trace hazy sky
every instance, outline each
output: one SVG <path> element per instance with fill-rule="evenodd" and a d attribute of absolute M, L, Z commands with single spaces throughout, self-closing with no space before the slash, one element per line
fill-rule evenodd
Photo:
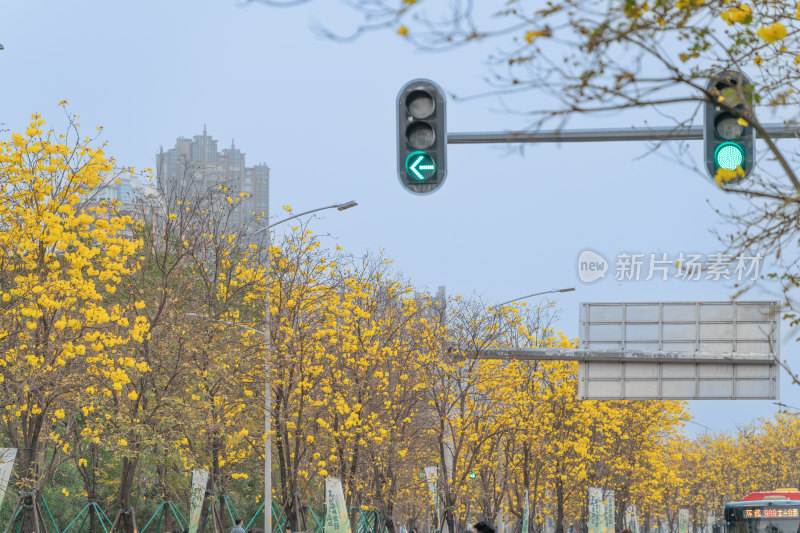
<path fill-rule="evenodd" d="M 399 270 L 423 290 L 446 284 L 449 294 L 477 292 L 489 301 L 499 302 L 541 290 L 575 286 L 577 291 L 561 295 L 559 329 L 577 336 L 578 303 L 586 301 L 728 300 L 734 291 L 729 283 L 718 281 L 614 281 L 613 262 L 620 252 L 650 254 L 711 253 L 721 250 L 710 230 L 722 224 L 709 206 L 725 207 L 734 200 L 669 157 L 646 156 L 647 143 L 530 145 L 522 155 L 503 146 L 450 145 L 447 184 L 427 198 L 410 195 L 399 185 L 395 172 L 395 98 L 400 87 L 411 78 L 429 77 L 454 94 L 465 95 L 482 92 L 487 71 L 483 60 L 494 45 L 474 45 L 451 53 L 427 54 L 415 50 L 391 31 L 369 35 L 348 45 L 325 41 L 310 30 L 312 19 L 345 31 L 356 21 L 350 12 L 334 1 L 318 1 L 296 9 L 275 9 L 257 5 L 243 6 L 232 0 L 22 2 L 0 1 L 0 120 L 10 131 L 24 130 L 31 112 L 38 111 L 54 126 L 64 124 L 58 101 L 67 98 L 89 134 L 102 124 L 108 150 L 123 165 L 150 167 L 160 146 L 171 147 L 177 137 L 202 134 L 203 124 L 224 148 L 233 140 L 246 153 L 248 165 L 265 161 L 271 168 L 271 210 L 274 215 L 285 203 L 300 211 L 351 199 L 358 201 L 359 207 L 319 218 L 311 226 L 354 253 L 384 249 Z M 523 126 L 524 117 L 493 111 L 502 107 L 496 99 L 478 99 L 463 103 L 451 100 L 448 107 L 448 132 L 502 130 Z M 769 401 L 752 402 L 692 402 L 694 420 L 715 430 L 729 430 L 778 409 Z M 606 279 L 586 285 L 577 278 L 577 255 L 587 247 L 599 252 L 613 263 Z M 588 127 L 628 127 L 642 121 L 634 114 L 574 123 Z M 782 379 L 782 401 L 800 407 L 800 390 Z M 786 334 L 781 353 L 791 360 L 797 345 Z M 762 286 L 748 298 L 772 298 L 770 287 Z M 703 143 L 693 142 L 689 153 L 699 160 Z M 704 428 L 690 424 L 686 429 L 691 435 Z M 535 103 L 536 95 L 525 95 L 526 103 Z"/>

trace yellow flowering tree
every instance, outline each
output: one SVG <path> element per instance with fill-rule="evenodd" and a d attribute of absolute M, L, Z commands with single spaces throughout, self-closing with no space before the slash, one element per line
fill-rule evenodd
<path fill-rule="evenodd" d="M 53 458 L 70 451 L 71 444 L 63 440 L 73 415 L 102 397 L 119 398 L 130 379 L 129 366 L 115 358 L 116 349 L 130 342 L 141 343 L 147 332 L 147 324 L 126 322 L 127 305 L 113 302 L 116 287 L 136 268 L 131 258 L 141 243 L 124 235 L 131 218 L 110 214 L 101 206 L 90 207 L 91 198 L 100 190 L 104 173 L 112 172 L 113 162 L 91 138 L 81 138 L 77 118 L 67 113 L 68 127 L 64 134 L 44 130 L 44 120 L 35 113 L 26 131 L 0 143 L 0 256 L 3 263 L 3 281 L 0 292 L 3 307 L 0 319 L 0 410 L 3 428 L 11 444 L 20 449 L 17 474 L 22 492 L 40 491 L 59 463 Z M 52 456 L 48 462 L 43 455 L 49 450 Z M 33 520 L 32 513 L 27 513 L 26 520 Z"/>
<path fill-rule="evenodd" d="M 263 412 L 261 408 L 264 358 L 263 337 L 257 332 L 263 329 L 265 274 L 262 262 L 267 253 L 251 241 L 246 230 L 232 215 L 244 196 L 233 193 L 223 183 L 207 196 L 190 200 L 198 211 L 195 215 L 185 199 L 174 203 L 172 222 L 178 225 L 174 240 L 186 255 L 178 266 L 187 283 L 188 292 L 171 294 L 180 332 L 178 340 L 181 370 L 180 391 L 176 391 L 175 406 L 181 415 L 175 417 L 174 445 L 185 469 L 201 468 L 209 470 L 208 490 L 210 497 L 206 503 L 216 502 L 220 524 L 226 528 L 225 499 L 233 481 L 250 477 L 247 472 L 262 456 Z M 201 515 L 202 523 L 212 510 L 210 505 L 205 505 Z"/>
<path fill-rule="evenodd" d="M 331 304 L 324 313 L 327 325 L 326 371 L 321 382 L 322 390 L 328 393 L 324 411 L 320 415 L 319 424 L 328 429 L 321 442 L 330 446 L 330 453 L 317 464 L 341 477 L 349 505 L 376 510 L 391 533 L 396 529 L 394 504 L 402 497 L 414 495 L 414 474 L 422 470 L 410 460 L 419 456 L 414 453 L 415 439 L 424 439 L 423 411 L 428 383 L 421 366 L 424 355 L 430 349 L 439 326 L 431 312 L 432 302 L 427 297 L 413 298 L 411 286 L 391 273 L 389 260 L 381 254 L 374 256 L 350 257 L 336 266 Z"/>
<path fill-rule="evenodd" d="M 215 330 L 186 314 L 202 310 L 194 297 L 198 290 L 198 272 L 197 257 L 206 257 L 208 250 L 209 221 L 213 219 L 212 213 L 219 215 L 229 212 L 225 191 L 212 191 L 197 196 L 191 188 L 194 184 L 189 174 L 184 189 L 165 190 L 159 186 L 160 198 L 154 206 L 151 200 L 144 200 L 132 210 L 136 218 L 135 233 L 144 244 L 137 258 L 138 272 L 127 277 L 117 293 L 129 306 L 128 321 L 147 324 L 149 333 L 141 344 L 126 346 L 124 361 L 136 362 L 137 368 L 145 370 L 128 384 L 125 391 L 125 401 L 108 402 L 100 407 L 89 437 L 88 448 L 102 438 L 104 450 L 115 449 L 113 457 L 118 464 L 104 465 L 105 471 L 114 471 L 118 476 L 116 500 L 124 527 L 132 531 L 133 525 L 128 509 L 148 495 L 167 499 L 185 493 L 186 477 L 173 473 L 196 465 L 187 436 L 197 439 L 204 416 L 187 417 L 187 403 L 191 403 L 196 366 L 192 359 L 194 343 L 200 336 Z M 140 468 L 156 471 L 157 483 L 138 486 L 137 479 Z M 148 216 L 155 210 L 161 213 L 160 217 Z M 138 487 L 138 500 L 134 501 L 134 492 Z"/>
<path fill-rule="evenodd" d="M 336 266 L 336 251 L 322 250 L 320 238 L 312 234 L 304 223 L 295 227 L 270 249 L 271 273 L 270 286 L 272 358 L 271 388 L 273 395 L 272 413 L 274 437 L 273 457 L 277 474 L 276 500 L 294 528 L 302 527 L 301 498 L 312 490 L 318 490 L 328 472 L 327 460 L 330 454 L 326 440 L 319 437 L 327 429 L 320 424 L 320 414 L 327 403 L 330 391 L 323 385 L 323 374 L 331 370 L 326 369 L 326 351 L 330 345 L 326 313 L 328 309 L 335 310 L 332 269 Z"/>

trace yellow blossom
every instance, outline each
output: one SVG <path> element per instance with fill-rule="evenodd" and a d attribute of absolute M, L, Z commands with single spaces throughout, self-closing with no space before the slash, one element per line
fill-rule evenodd
<path fill-rule="evenodd" d="M 749 5 L 741 4 L 721 13 L 721 18 L 726 21 L 730 25 L 737 23 L 748 24 L 752 19 L 752 11 Z"/>
<path fill-rule="evenodd" d="M 778 22 L 777 22 L 769 26 L 763 26 L 758 30 L 757 35 L 762 39 L 768 43 L 773 43 L 786 37 L 787 31 L 784 25 Z"/>

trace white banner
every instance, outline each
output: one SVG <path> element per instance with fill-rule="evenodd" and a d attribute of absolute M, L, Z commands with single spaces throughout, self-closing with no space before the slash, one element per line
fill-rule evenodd
<path fill-rule="evenodd" d="M 0 509 L 2 509 L 2 505 L 7 492 L 7 488 L 17 453 L 17 448 L 0 448 Z"/>
<path fill-rule="evenodd" d="M 209 473 L 207 470 L 198 469 L 192 471 L 192 490 L 190 498 L 190 513 L 188 533 L 197 533 L 202 508 L 208 481 Z M 272 511 L 265 509 L 265 512 Z"/>
<path fill-rule="evenodd" d="M 523 509 L 521 528 L 521 533 L 529 533 L 529 492 L 527 489 L 525 492 L 525 499 Z"/>
<path fill-rule="evenodd" d="M 426 477 L 431 495 L 434 512 L 437 522 L 436 529 L 439 529 L 439 512 L 438 489 L 438 467 L 434 466 L 424 467 L 425 478 Z"/>
<path fill-rule="evenodd" d="M 590 487 L 588 490 L 588 495 L 589 501 L 588 506 L 589 510 L 588 533 L 608 533 L 604 530 L 605 524 L 605 508 L 602 497 L 603 491 L 601 488 L 596 488 Z"/>
<path fill-rule="evenodd" d="M 615 494 L 613 490 L 604 491 L 604 500 L 605 528 L 608 533 L 614 533 L 616 530 L 616 522 L 615 499 Z"/>
<path fill-rule="evenodd" d="M 325 516 L 324 533 L 352 533 L 342 486 L 340 479 L 328 477 L 325 481 L 326 509 Z"/>

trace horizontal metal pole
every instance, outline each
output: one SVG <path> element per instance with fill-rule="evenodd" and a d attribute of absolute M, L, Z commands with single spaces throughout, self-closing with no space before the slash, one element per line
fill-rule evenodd
<path fill-rule="evenodd" d="M 704 126 L 679 127 L 668 127 L 636 128 L 627 128 L 556 130 L 505 132 L 475 132 L 447 133 L 447 144 L 517 143 L 579 142 L 640 141 L 693 140 L 703 140 Z M 763 126 L 771 138 L 792 138 L 800 136 L 800 126 L 795 126 L 780 124 L 768 124 Z"/>
<path fill-rule="evenodd" d="M 530 348 L 528 349 L 494 349 L 481 351 L 474 356 L 479 359 L 528 360 L 557 360 L 587 362 L 594 361 L 688 363 L 765 364 L 777 364 L 772 354 L 756 353 L 718 354 L 703 352 L 688 353 L 684 352 L 607 351 L 557 348 Z"/>

